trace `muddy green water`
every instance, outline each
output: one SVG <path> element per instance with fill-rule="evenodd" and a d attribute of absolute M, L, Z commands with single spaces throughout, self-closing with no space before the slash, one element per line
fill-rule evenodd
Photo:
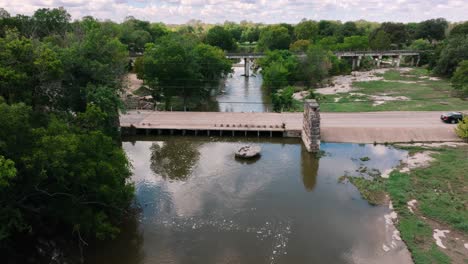
<path fill-rule="evenodd" d="M 188 137 L 146 137 L 124 142 L 123 147 L 133 163 L 136 202 L 142 208 L 136 219 L 125 226 L 117 239 L 102 246 L 90 248 L 85 252 L 88 263 L 138 264 L 143 263 L 329 263 L 377 263 L 378 257 L 383 254 L 382 247 L 385 225 L 384 214 L 390 210 L 383 206 L 370 206 L 351 183 L 340 183 L 338 179 L 345 174 L 358 176 L 360 167 L 382 171 L 397 166 L 408 154 L 404 151 L 383 146 L 323 143 L 321 148 L 326 154 L 320 158 L 306 152 L 299 140 L 278 138 L 268 139 Z M 254 142 L 262 147 L 262 157 L 252 163 L 234 159 L 234 151 L 241 145 Z M 362 162 L 359 157 L 369 157 L 370 161 Z"/>

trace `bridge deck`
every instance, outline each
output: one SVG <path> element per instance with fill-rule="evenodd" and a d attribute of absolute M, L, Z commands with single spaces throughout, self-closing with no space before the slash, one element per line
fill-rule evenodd
<path fill-rule="evenodd" d="M 454 132 L 454 125 L 442 123 L 439 119 L 441 112 L 370 112 L 366 113 L 321 113 L 321 130 L 322 140 L 330 142 L 344 142 L 363 143 L 406 142 L 459 141 Z M 302 130 L 303 113 L 253 113 L 189 112 L 130 111 L 126 114 L 121 115 L 120 121 L 123 128 L 129 128 L 132 124 L 136 129 L 153 130 L 200 130 L 223 131 L 259 131 L 286 132 L 286 135 L 298 136 Z M 284 122 L 285 129 L 281 128 Z"/>

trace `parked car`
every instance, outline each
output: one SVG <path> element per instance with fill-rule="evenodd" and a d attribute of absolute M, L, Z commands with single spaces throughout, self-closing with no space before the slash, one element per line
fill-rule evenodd
<path fill-rule="evenodd" d="M 441 115 L 441 119 L 443 122 L 450 123 L 454 124 L 457 123 L 463 119 L 463 114 L 460 112 L 449 112 L 451 113 L 446 113 Z"/>

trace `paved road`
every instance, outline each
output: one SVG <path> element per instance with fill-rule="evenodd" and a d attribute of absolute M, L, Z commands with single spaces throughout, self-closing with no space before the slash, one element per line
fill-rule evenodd
<path fill-rule="evenodd" d="M 447 124 L 440 121 L 441 112 L 367 112 L 363 113 L 321 113 L 321 126 L 322 140 L 328 142 L 377 143 L 406 142 L 459 141 L 454 132 L 455 125 Z M 121 116 L 121 126 L 126 127 L 132 125 L 138 128 L 163 129 L 189 129 L 212 130 L 251 130 L 282 131 L 281 127 L 284 122 L 288 131 L 302 131 L 302 113 L 247 113 L 193 112 L 163 112 L 141 111 L 130 111 L 126 114 Z"/>

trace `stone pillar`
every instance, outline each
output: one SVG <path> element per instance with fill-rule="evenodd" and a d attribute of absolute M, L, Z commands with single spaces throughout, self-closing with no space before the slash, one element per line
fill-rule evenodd
<path fill-rule="evenodd" d="M 362 56 L 358 56 L 357 63 L 357 68 L 360 68 L 361 60 L 362 60 Z"/>
<path fill-rule="evenodd" d="M 392 64 L 391 62 L 392 67 L 395 67 L 395 56 L 392 56 Z"/>
<path fill-rule="evenodd" d="M 413 67 L 414 65 L 414 56 L 411 57 L 410 66 Z"/>
<path fill-rule="evenodd" d="M 398 55 L 396 61 L 396 66 L 397 68 L 400 67 L 401 60 L 402 56 L 400 55 Z"/>
<path fill-rule="evenodd" d="M 251 76 L 250 75 L 250 59 L 246 57 L 245 59 L 244 57 L 244 64 L 245 62 L 244 69 L 244 75 L 247 77 Z"/>
<path fill-rule="evenodd" d="M 353 57 L 352 60 L 352 70 L 355 70 L 356 68 L 357 62 L 356 57 Z"/>
<path fill-rule="evenodd" d="M 320 109 L 318 104 L 316 100 L 309 99 L 304 102 L 303 128 L 301 135 L 304 144 L 308 152 L 312 152 L 317 153 L 320 149 Z"/>
<path fill-rule="evenodd" d="M 420 66 L 419 65 L 420 59 L 420 55 L 417 56 L 416 67 Z"/>

